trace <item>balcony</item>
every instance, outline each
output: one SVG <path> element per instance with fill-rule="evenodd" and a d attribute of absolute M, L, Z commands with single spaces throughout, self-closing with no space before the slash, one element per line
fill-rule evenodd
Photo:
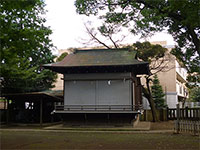
<path fill-rule="evenodd" d="M 185 77 L 178 72 L 176 72 L 176 79 L 180 82 L 182 83 L 186 83 L 186 77 Z"/>
<path fill-rule="evenodd" d="M 53 113 L 139 113 L 139 111 L 137 111 L 141 109 L 141 106 L 131 105 L 56 105 L 54 110 Z"/>
<path fill-rule="evenodd" d="M 181 67 L 181 66 L 176 60 L 176 72 L 177 80 L 179 80 L 181 82 L 185 83 L 186 82 L 187 74 L 187 70 L 185 68 Z"/>

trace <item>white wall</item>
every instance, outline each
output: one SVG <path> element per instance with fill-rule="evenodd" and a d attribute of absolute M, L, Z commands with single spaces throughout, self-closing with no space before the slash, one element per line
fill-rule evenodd
<path fill-rule="evenodd" d="M 150 110 L 151 109 L 148 101 L 145 97 L 142 97 L 142 101 L 143 109 L 146 110 Z"/>
<path fill-rule="evenodd" d="M 129 79 L 124 80 L 131 75 L 129 74 L 108 74 L 104 73 L 106 74 L 102 74 L 72 75 L 65 75 L 64 100 L 64 104 L 67 105 L 132 105 L 133 101 L 132 100 L 132 85 L 131 87 L 132 81 Z"/>
<path fill-rule="evenodd" d="M 175 92 L 167 92 L 166 95 L 167 99 L 166 97 L 166 102 L 169 108 L 176 108 L 176 104 L 178 104 L 178 100 L 177 93 Z"/>
<path fill-rule="evenodd" d="M 187 70 L 185 68 L 181 67 L 179 63 L 176 61 L 175 60 L 176 64 L 176 71 L 185 81 L 187 77 Z"/>
<path fill-rule="evenodd" d="M 178 104 L 178 102 L 177 93 L 175 92 L 169 92 L 167 93 L 166 94 L 166 104 L 167 104 L 169 108 L 176 108 L 176 104 Z M 148 110 L 150 110 L 151 109 L 148 101 L 145 97 L 142 98 L 143 102 L 143 109 Z"/>

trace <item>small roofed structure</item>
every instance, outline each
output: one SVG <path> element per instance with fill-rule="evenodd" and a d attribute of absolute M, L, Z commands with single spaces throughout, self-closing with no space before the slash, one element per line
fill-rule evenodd
<path fill-rule="evenodd" d="M 7 107 L 5 111 L 6 113 L 3 121 L 5 121 L 8 123 L 35 123 L 37 124 L 40 123 L 41 127 L 43 123 L 49 123 L 55 121 L 60 121 L 60 119 L 56 116 L 52 116 L 51 113 L 54 109 L 55 103 L 63 103 L 63 91 L 45 91 L 41 92 L 35 92 L 21 93 L 17 93 L 3 94 L 6 99 L 5 101 L 7 105 Z"/>
<path fill-rule="evenodd" d="M 145 74 L 149 74 L 149 63 L 137 60 L 137 55 L 136 51 L 125 49 L 88 49 L 86 50 L 76 50 L 72 53 L 68 55 L 60 62 L 49 64 L 44 65 L 43 64 L 44 68 L 52 70 L 56 72 L 64 74 L 64 105 L 60 105 L 56 106 L 54 112 L 58 113 L 63 115 L 64 120 L 70 120 L 70 122 L 76 118 L 80 121 L 93 120 L 96 118 L 96 121 L 104 120 L 115 121 L 120 119 L 123 120 L 128 118 L 129 122 L 131 122 L 136 114 L 138 113 L 141 107 L 142 100 L 140 78 L 137 77 L 137 75 Z"/>

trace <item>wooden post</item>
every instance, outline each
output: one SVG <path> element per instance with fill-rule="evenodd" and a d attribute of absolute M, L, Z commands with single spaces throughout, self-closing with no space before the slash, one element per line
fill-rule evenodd
<path fill-rule="evenodd" d="M 6 100 L 7 104 L 6 115 L 6 124 L 9 124 L 9 100 Z"/>
<path fill-rule="evenodd" d="M 175 105 L 177 106 L 177 133 L 181 132 L 180 131 L 180 108 L 179 104 Z"/>
<path fill-rule="evenodd" d="M 41 98 L 40 100 L 40 127 L 42 127 L 43 121 L 43 102 Z"/>
<path fill-rule="evenodd" d="M 51 112 L 51 123 L 55 122 L 54 121 L 54 113 Z M 55 103 L 53 102 L 51 102 L 51 105 L 54 105 L 52 106 L 53 110 L 52 108 L 53 112 L 55 109 Z"/>
<path fill-rule="evenodd" d="M 160 119 L 161 121 L 165 121 L 164 116 L 164 108 L 161 108 L 160 111 Z"/>
<path fill-rule="evenodd" d="M 7 100 L 4 99 L 4 110 L 8 109 L 7 108 Z"/>
<path fill-rule="evenodd" d="M 196 120 L 192 121 L 194 122 L 193 126 L 194 124 L 194 135 L 198 134 L 197 133 L 197 131 Z"/>
<path fill-rule="evenodd" d="M 187 120 L 188 118 L 188 106 L 186 106 L 185 109 L 185 115 L 187 116 L 185 116 Z"/>
<path fill-rule="evenodd" d="M 110 121 L 110 114 L 108 112 L 107 117 L 107 122 L 109 125 Z"/>
<path fill-rule="evenodd" d="M 174 120 L 176 117 L 176 112 L 175 114 L 176 110 L 177 109 L 173 109 L 173 113 L 172 111 L 173 115 Z"/>
<path fill-rule="evenodd" d="M 148 110 L 145 110 L 145 121 L 148 121 Z"/>
<path fill-rule="evenodd" d="M 84 117 L 84 124 L 88 125 L 87 124 L 88 122 L 87 119 L 87 114 L 85 112 Z"/>
<path fill-rule="evenodd" d="M 169 108 L 167 106 L 166 113 L 166 119 L 168 122 L 169 118 Z"/>

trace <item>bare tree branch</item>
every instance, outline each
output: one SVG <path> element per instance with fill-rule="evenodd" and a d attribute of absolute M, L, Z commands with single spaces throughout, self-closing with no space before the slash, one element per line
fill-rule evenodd
<path fill-rule="evenodd" d="M 111 49 L 113 48 L 118 49 L 120 47 L 118 43 L 121 43 L 126 37 L 125 35 L 119 36 L 119 34 L 121 31 L 121 26 L 119 26 L 115 24 L 113 25 L 109 24 L 101 27 L 97 29 L 93 28 L 89 26 L 85 23 L 84 24 L 86 31 L 86 33 L 89 35 L 90 39 L 80 39 L 80 43 L 85 44 L 83 45 L 90 44 L 93 42 L 97 43 L 107 48 L 107 49 Z M 105 42 L 101 40 L 99 36 L 102 36 L 102 39 L 106 39 L 106 42 Z M 117 40 L 116 41 L 114 37 L 115 34 L 117 38 Z M 112 44 L 110 45 L 106 44 L 107 42 L 110 43 Z"/>
<path fill-rule="evenodd" d="M 117 45 L 115 41 L 114 43 L 114 41 L 111 36 L 112 35 L 108 35 L 108 36 L 110 40 L 113 44 L 116 49 L 118 49 L 118 45 Z"/>
<path fill-rule="evenodd" d="M 91 38 L 100 44 L 104 46 L 108 49 L 111 49 L 111 47 L 110 47 L 103 42 L 99 40 L 96 36 L 97 35 L 93 33 L 92 30 L 88 28 L 86 24 L 84 24 L 85 28 L 86 28 L 87 32 Z"/>

